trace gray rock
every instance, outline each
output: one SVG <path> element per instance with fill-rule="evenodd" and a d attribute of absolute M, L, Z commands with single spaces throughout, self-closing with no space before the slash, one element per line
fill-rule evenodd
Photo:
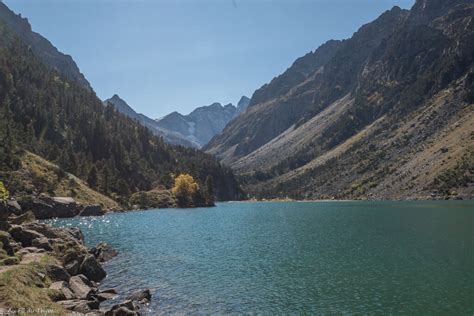
<path fill-rule="evenodd" d="M 109 289 L 105 289 L 100 291 L 100 293 L 105 293 L 114 294 L 118 294 L 116 290 L 117 289 L 111 288 Z"/>
<path fill-rule="evenodd" d="M 33 247 L 41 248 L 46 250 L 48 251 L 52 251 L 53 249 L 50 244 L 48 239 L 45 237 L 41 237 L 43 238 L 37 238 L 33 239 L 31 243 Z"/>
<path fill-rule="evenodd" d="M 75 296 L 74 294 L 67 283 L 64 281 L 59 281 L 51 284 L 49 288 L 55 290 L 56 290 L 62 293 L 66 300 L 70 300 L 75 298 Z"/>
<path fill-rule="evenodd" d="M 66 232 L 72 237 L 78 241 L 80 241 L 83 245 L 84 241 L 84 237 L 81 230 L 79 228 L 75 227 L 71 227 L 71 228 L 64 229 L 65 233 Z"/>
<path fill-rule="evenodd" d="M 95 296 L 97 297 L 99 301 L 103 301 L 113 299 L 117 297 L 118 296 L 117 294 L 107 293 L 101 293 L 103 292 L 99 293 Z"/>
<path fill-rule="evenodd" d="M 33 212 L 29 211 L 25 213 L 17 216 L 10 216 L 9 218 L 9 222 L 12 224 L 20 225 L 26 223 L 30 223 L 35 221 L 35 217 Z"/>
<path fill-rule="evenodd" d="M 83 279 L 80 275 L 76 275 L 78 276 L 72 276 L 69 281 L 69 286 L 73 292 L 76 297 L 80 299 L 87 299 L 91 297 L 93 293 L 93 291 L 90 286 L 85 283 Z"/>
<path fill-rule="evenodd" d="M 71 275 L 77 275 L 79 272 L 79 264 L 78 260 L 73 260 L 64 265 L 64 267 L 68 272 Z"/>
<path fill-rule="evenodd" d="M 106 316 L 135 316 L 139 315 L 139 313 L 133 310 L 131 310 L 126 307 L 118 307 L 118 308 L 106 312 L 105 315 Z"/>
<path fill-rule="evenodd" d="M 53 197 L 50 199 L 56 203 L 61 204 L 69 204 L 76 203 L 76 201 L 71 197 Z"/>
<path fill-rule="evenodd" d="M 37 219 L 63 218 L 72 217 L 76 216 L 81 209 L 77 203 L 71 198 L 62 198 L 60 197 L 50 198 L 46 196 L 42 196 L 39 198 L 26 199 L 20 202 L 22 209 L 27 210 L 31 210 L 34 214 Z"/>
<path fill-rule="evenodd" d="M 99 302 L 94 300 L 73 299 L 75 300 L 67 300 L 56 302 L 58 303 L 68 310 L 83 314 L 92 312 L 97 309 L 99 308 Z"/>
<path fill-rule="evenodd" d="M 151 298 L 151 294 L 149 289 L 143 289 L 145 290 L 140 290 L 130 295 L 127 299 L 132 301 L 136 301 L 142 304 L 150 302 Z"/>
<path fill-rule="evenodd" d="M 48 225 L 40 223 L 36 222 L 24 225 L 25 228 L 31 230 L 35 231 L 45 236 L 46 237 L 51 239 L 56 238 L 56 239 L 60 238 L 60 234 L 58 230 L 58 229 Z"/>
<path fill-rule="evenodd" d="M 140 314 L 136 311 L 138 308 L 131 300 L 127 300 L 123 302 L 113 306 L 110 310 L 105 313 L 106 316 L 127 316 L 138 315 Z"/>
<path fill-rule="evenodd" d="M 78 277 L 87 285 L 92 288 L 93 286 L 94 288 L 94 285 L 92 281 L 91 281 L 85 276 L 81 274 L 77 275 L 77 277 Z"/>
<path fill-rule="evenodd" d="M 22 246 L 24 247 L 28 247 L 32 245 L 32 240 L 38 238 L 44 238 L 44 236 L 35 231 L 26 229 L 24 229 L 20 226 L 13 226 L 9 231 L 14 240 L 21 242 Z"/>
<path fill-rule="evenodd" d="M 70 277 L 71 277 L 67 271 L 62 267 L 58 265 L 52 264 L 46 266 L 46 271 L 48 276 L 54 281 L 69 281 Z"/>
<path fill-rule="evenodd" d="M 90 252 L 95 256 L 97 260 L 101 262 L 105 262 L 109 260 L 118 255 L 118 251 L 117 251 L 105 242 L 101 242 L 103 243 L 99 243 L 96 247 L 92 248 Z"/>
<path fill-rule="evenodd" d="M 105 214 L 105 213 L 100 205 L 86 205 L 88 206 L 84 206 L 83 210 L 79 213 L 79 216 L 101 216 Z"/>
<path fill-rule="evenodd" d="M 12 213 L 17 214 L 17 215 L 22 213 L 22 209 L 19 203 L 15 200 L 9 200 L 7 203 L 7 207 L 10 213 Z"/>
<path fill-rule="evenodd" d="M 93 255 L 87 255 L 84 259 L 80 266 L 80 273 L 84 274 L 90 280 L 99 282 L 100 281 L 106 277 L 106 273 L 99 263 Z"/>

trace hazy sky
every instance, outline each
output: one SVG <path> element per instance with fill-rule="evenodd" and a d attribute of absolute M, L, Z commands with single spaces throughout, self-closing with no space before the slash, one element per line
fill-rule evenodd
<path fill-rule="evenodd" d="M 290 66 L 295 59 L 316 48 L 327 40 L 348 38 L 363 24 L 369 22 L 394 5 L 409 9 L 415 0 L 185 0 L 4 0 L 10 8 L 28 18 L 34 30 L 49 39 L 59 50 L 72 56 L 101 99 L 105 99 L 117 93 L 138 111 L 155 118 L 176 110 L 186 114 L 196 107 L 217 102 L 235 104 L 242 95 L 251 96 L 254 91 Z"/>

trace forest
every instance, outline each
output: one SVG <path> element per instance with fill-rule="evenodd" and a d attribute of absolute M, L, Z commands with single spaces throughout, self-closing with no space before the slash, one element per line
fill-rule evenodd
<path fill-rule="evenodd" d="M 218 200 L 240 199 L 242 193 L 230 169 L 224 167 L 210 155 L 196 150 L 167 144 L 159 137 L 155 136 L 145 127 L 119 113 L 111 106 L 104 106 L 95 93 L 63 78 L 57 71 L 41 63 L 35 56 L 30 47 L 25 46 L 5 25 L 0 23 L 0 176 L 12 195 L 20 194 L 23 188 L 11 178 L 11 173 L 20 167 L 20 162 L 23 151 L 28 150 L 58 165 L 63 171 L 73 174 L 87 182 L 90 187 L 120 202 L 125 202 L 135 192 L 148 191 L 158 186 L 169 188 L 173 186 L 175 174 L 189 173 L 203 186 L 207 177 L 211 177 L 215 186 L 215 194 Z"/>

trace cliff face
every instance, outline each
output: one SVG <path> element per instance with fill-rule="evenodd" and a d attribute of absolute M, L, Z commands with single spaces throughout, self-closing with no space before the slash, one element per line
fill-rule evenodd
<path fill-rule="evenodd" d="M 472 145 L 469 140 L 474 125 L 472 115 L 473 92 L 472 87 L 474 46 L 473 27 L 473 1 L 453 1 L 419 0 L 409 12 L 395 7 L 372 22 L 361 27 L 350 39 L 339 42 L 328 42 L 315 51 L 297 60 L 286 72 L 255 92 L 245 113 L 230 123 L 219 136 L 215 137 L 205 148 L 239 173 L 251 195 L 266 197 L 291 196 L 297 198 L 393 198 L 422 197 L 452 194 L 454 190 L 461 195 L 472 196 Z"/>
<path fill-rule="evenodd" d="M 17 15 L 7 7 L 4 3 L 0 2 L 0 20 L 6 24 L 12 32 L 24 42 L 42 62 L 51 67 L 60 73 L 70 81 L 74 82 L 83 87 L 89 90 L 92 90 L 91 86 L 79 69 L 71 56 L 61 53 L 45 38 L 39 34 L 33 31 L 27 19 Z"/>

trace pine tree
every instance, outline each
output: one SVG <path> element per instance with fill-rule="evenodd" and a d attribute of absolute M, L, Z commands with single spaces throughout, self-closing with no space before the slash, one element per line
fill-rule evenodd
<path fill-rule="evenodd" d="M 204 195 L 206 202 L 206 204 L 211 205 L 213 205 L 215 201 L 214 188 L 213 179 L 210 175 L 206 177 L 205 186 L 205 191 Z"/>
<path fill-rule="evenodd" d="M 98 180 L 97 171 L 95 166 L 92 166 L 88 174 L 87 178 L 87 182 L 91 188 L 96 188 L 97 186 Z"/>

